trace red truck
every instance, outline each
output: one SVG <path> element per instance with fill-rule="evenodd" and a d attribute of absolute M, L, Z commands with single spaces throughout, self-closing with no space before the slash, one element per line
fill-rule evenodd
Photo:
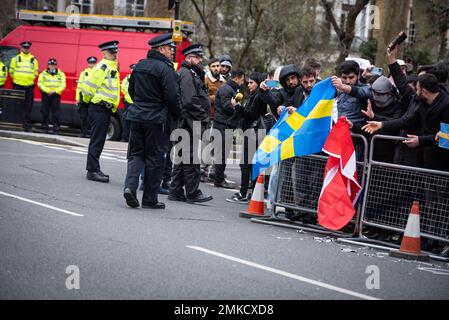
<path fill-rule="evenodd" d="M 32 42 L 31 52 L 39 62 L 39 72 L 45 69 L 49 58 L 56 58 L 58 62 L 58 67 L 66 74 L 67 86 L 61 97 L 61 105 L 60 120 L 62 125 L 76 128 L 80 128 L 80 122 L 77 105 L 75 100 L 76 82 L 81 71 L 87 67 L 86 59 L 90 56 L 95 56 L 101 61 L 101 53 L 98 48 L 98 44 L 113 40 L 118 40 L 120 49 L 118 57 L 121 79 L 130 73 L 130 65 L 145 58 L 149 49 L 148 40 L 162 33 L 171 32 L 173 20 L 169 19 L 138 18 L 94 15 L 79 15 L 78 29 L 65 26 L 69 14 L 28 11 L 21 11 L 17 14 L 19 19 L 33 23 L 45 23 L 45 26 L 29 25 L 19 26 L 0 41 L 0 52 L 2 56 L 2 61 L 9 67 L 11 58 L 18 54 L 21 42 L 26 40 Z M 176 63 L 183 60 L 181 50 L 191 44 L 188 36 L 194 31 L 191 23 L 183 22 L 182 27 L 183 41 L 177 45 Z M 108 134 L 108 139 L 119 140 L 121 136 L 121 115 L 123 108 L 122 103 L 111 121 L 111 125 Z M 36 84 L 35 91 L 35 101 L 31 120 L 36 123 L 41 122 L 42 117 L 40 112 L 41 94 Z M 12 88 L 10 76 L 4 88 Z M 110 30 L 98 30 L 99 27 Z"/>

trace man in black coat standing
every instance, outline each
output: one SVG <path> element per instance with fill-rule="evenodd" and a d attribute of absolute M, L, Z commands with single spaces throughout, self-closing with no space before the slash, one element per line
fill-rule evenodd
<path fill-rule="evenodd" d="M 151 49 L 148 53 L 147 58 L 139 62 L 131 76 L 129 86 L 129 92 L 134 103 L 128 110 L 127 119 L 130 123 L 131 134 L 128 150 L 128 164 L 124 195 L 127 205 L 134 208 L 140 206 L 135 193 L 138 187 L 139 175 L 144 162 L 145 171 L 144 180 L 144 191 L 142 201 L 142 208 L 153 209 L 165 209 L 165 204 L 158 202 L 158 192 L 160 188 L 161 178 L 164 168 L 165 161 L 164 157 L 168 152 L 171 119 L 177 121 L 181 115 L 181 104 L 178 78 L 171 60 L 173 44 L 171 34 L 165 34 L 156 37 L 149 41 Z"/>
<path fill-rule="evenodd" d="M 173 170 L 169 196 L 167 200 L 174 201 L 178 201 L 190 203 L 201 203 L 213 200 L 212 196 L 205 196 L 199 188 L 201 173 L 198 152 L 202 134 L 206 128 L 210 121 L 209 113 L 210 109 L 210 100 L 207 89 L 203 80 L 205 75 L 204 69 L 201 64 L 203 57 L 203 48 L 201 44 L 194 44 L 184 49 L 182 52 L 185 57 L 179 72 L 179 84 L 181 92 L 182 110 L 182 117 L 180 127 L 188 132 L 189 140 L 189 148 L 187 158 L 182 149 L 185 141 L 181 141 L 176 147 L 176 149 L 181 148 L 181 151 L 177 150 L 177 154 L 182 157 L 181 163 L 175 165 Z"/>
<path fill-rule="evenodd" d="M 234 130 L 238 128 L 240 123 L 240 116 L 233 103 L 233 100 L 240 91 L 245 82 L 245 74 L 243 70 L 237 70 L 232 73 L 231 79 L 225 84 L 221 86 L 216 96 L 215 107 L 215 117 L 214 128 L 220 132 L 221 136 L 221 150 L 216 150 L 216 162 L 214 166 L 215 170 L 215 181 L 214 185 L 218 188 L 233 189 L 236 187 L 232 184 L 227 182 L 225 178 L 226 161 L 231 149 L 233 141 L 231 137 L 226 137 L 226 130 L 228 129 Z"/>

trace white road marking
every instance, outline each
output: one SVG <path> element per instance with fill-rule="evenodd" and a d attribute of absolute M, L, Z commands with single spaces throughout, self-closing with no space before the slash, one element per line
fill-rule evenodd
<path fill-rule="evenodd" d="M 83 217 L 84 215 L 76 213 L 66 210 L 62 209 L 49 205 L 35 201 L 18 196 L 7 193 L 0 191 L 0 195 L 2 195 L 8 197 L 13 198 L 26 202 L 40 206 L 46 208 L 63 213 L 78 217 Z"/>
<path fill-rule="evenodd" d="M 210 250 L 203 248 L 195 246 L 185 246 L 191 249 L 195 250 L 225 259 L 246 265 L 252 267 L 276 274 L 296 280 L 310 284 L 316 286 L 324 288 L 351 296 L 362 299 L 367 300 L 380 300 L 380 299 L 338 287 L 318 281 L 314 280 L 294 274 L 290 273 L 277 269 L 269 267 L 245 260 L 234 257 Z"/>

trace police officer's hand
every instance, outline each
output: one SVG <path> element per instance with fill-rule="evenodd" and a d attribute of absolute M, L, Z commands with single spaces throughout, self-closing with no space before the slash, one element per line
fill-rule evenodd
<path fill-rule="evenodd" d="M 263 91 L 267 91 L 269 89 L 267 85 L 266 84 L 266 80 L 264 81 L 260 84 L 260 89 Z"/>

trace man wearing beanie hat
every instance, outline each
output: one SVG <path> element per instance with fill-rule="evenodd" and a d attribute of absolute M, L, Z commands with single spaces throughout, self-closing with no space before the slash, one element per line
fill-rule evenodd
<path fill-rule="evenodd" d="M 228 55 L 221 55 L 220 57 L 219 55 L 220 67 L 220 72 L 226 82 L 227 81 L 229 80 L 231 76 L 232 67 L 232 60 L 230 56 Z"/>
<path fill-rule="evenodd" d="M 200 162 L 197 158 L 201 137 L 210 120 L 209 114 L 210 106 L 210 100 L 203 80 L 205 75 L 202 65 L 203 53 L 203 47 L 199 44 L 195 44 L 185 48 L 182 52 L 186 59 L 182 63 L 179 73 L 179 83 L 181 92 L 182 108 L 182 118 L 180 127 L 189 133 L 190 144 L 188 161 L 184 163 L 185 154 L 183 158 L 183 162 L 174 166 L 170 191 L 168 199 L 172 201 L 180 201 L 190 203 L 200 203 L 207 202 L 212 200 L 212 196 L 205 196 L 199 188 L 201 172 L 200 169 Z M 193 128 L 197 125 L 201 127 L 200 133 Z"/>

